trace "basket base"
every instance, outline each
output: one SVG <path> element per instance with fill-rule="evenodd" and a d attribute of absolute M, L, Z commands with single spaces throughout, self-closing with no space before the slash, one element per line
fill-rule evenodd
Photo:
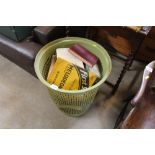
<path fill-rule="evenodd" d="M 68 116 L 73 117 L 78 117 L 82 116 L 87 113 L 87 112 L 93 104 L 91 103 L 90 102 L 89 106 L 85 107 L 85 109 L 84 109 L 80 111 L 79 111 L 76 109 L 62 108 L 60 108 L 58 107 L 60 111 L 61 111 Z M 75 111 L 76 111 L 76 112 L 75 113 Z"/>

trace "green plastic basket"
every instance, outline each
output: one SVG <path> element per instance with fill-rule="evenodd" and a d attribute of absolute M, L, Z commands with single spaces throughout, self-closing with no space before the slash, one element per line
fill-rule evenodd
<path fill-rule="evenodd" d="M 51 96 L 51 97 L 61 111 L 71 116 L 79 116 L 84 114 L 89 108 L 92 104 L 96 94 L 99 88 L 104 82 L 108 77 L 111 71 L 111 60 L 108 54 L 104 48 L 94 41 L 83 38 L 75 37 L 68 37 L 64 38 L 58 39 L 49 43 L 42 48 L 38 53 L 36 57 L 34 65 L 36 74 L 40 80 L 48 89 Z M 86 48 L 94 54 L 100 59 L 100 68 L 102 77 L 100 81 L 98 83 L 91 87 L 86 89 L 74 91 L 59 89 L 55 90 L 51 88 L 51 86 L 46 80 L 46 79 L 50 64 L 52 55 L 55 54 L 56 49 L 58 48 L 62 48 L 69 47 L 75 43 L 79 43 L 80 44 Z"/>

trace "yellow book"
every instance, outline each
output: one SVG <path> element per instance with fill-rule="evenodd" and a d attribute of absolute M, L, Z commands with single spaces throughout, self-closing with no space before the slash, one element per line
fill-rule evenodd
<path fill-rule="evenodd" d="M 67 61 L 60 58 L 57 58 L 57 59 L 50 74 L 47 79 L 48 82 L 52 85 L 56 85 L 59 89 L 72 90 L 78 90 L 87 88 L 93 85 L 97 77 L 93 72 L 89 72 L 84 69 L 77 66 Z"/>

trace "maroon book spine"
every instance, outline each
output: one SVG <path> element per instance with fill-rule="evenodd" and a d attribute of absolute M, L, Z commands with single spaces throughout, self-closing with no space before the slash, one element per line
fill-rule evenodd
<path fill-rule="evenodd" d="M 74 53 L 76 57 L 77 55 L 80 59 L 81 57 L 81 60 L 87 64 L 92 67 L 93 66 L 96 64 L 98 59 L 97 58 L 97 57 L 85 48 L 82 46 L 78 44 L 76 44 L 70 47 L 70 49 L 72 51 L 70 51 L 73 55 Z"/>

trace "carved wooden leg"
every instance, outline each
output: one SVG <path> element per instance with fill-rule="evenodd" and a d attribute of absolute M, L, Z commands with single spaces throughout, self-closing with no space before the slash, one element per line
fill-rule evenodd
<path fill-rule="evenodd" d="M 115 85 L 114 86 L 114 87 L 111 94 L 114 95 L 116 92 L 125 74 L 130 68 L 134 60 L 136 55 L 140 48 L 141 44 L 145 38 L 146 37 L 142 37 L 137 44 L 137 48 L 134 49 L 136 50 L 131 51 L 131 52 L 128 56 L 126 60 L 120 75 Z"/>
<path fill-rule="evenodd" d="M 70 26 L 65 26 L 66 31 L 65 29 L 66 37 L 68 37 L 70 36 Z"/>
<path fill-rule="evenodd" d="M 115 85 L 114 86 L 113 91 L 112 89 L 112 94 L 113 96 L 116 92 L 125 74 L 129 69 L 131 66 L 135 57 L 136 53 L 136 51 L 134 51 L 130 53 L 126 60 L 120 75 Z"/>
<path fill-rule="evenodd" d="M 94 40 L 96 39 L 97 35 L 96 36 L 97 31 L 94 27 L 90 26 L 88 26 L 85 34 L 85 37 L 89 39 Z"/>
<path fill-rule="evenodd" d="M 93 39 L 93 30 L 94 28 L 90 26 L 88 26 L 85 34 L 85 37 L 89 39 Z"/>
<path fill-rule="evenodd" d="M 89 39 L 90 33 L 90 26 L 87 26 L 86 33 L 85 32 L 85 37 Z"/>
<path fill-rule="evenodd" d="M 125 114 L 127 108 L 129 104 L 129 102 L 126 102 L 122 110 L 117 119 L 115 123 L 114 128 L 115 129 L 119 128 L 120 123 L 123 121 L 123 118 Z"/>

